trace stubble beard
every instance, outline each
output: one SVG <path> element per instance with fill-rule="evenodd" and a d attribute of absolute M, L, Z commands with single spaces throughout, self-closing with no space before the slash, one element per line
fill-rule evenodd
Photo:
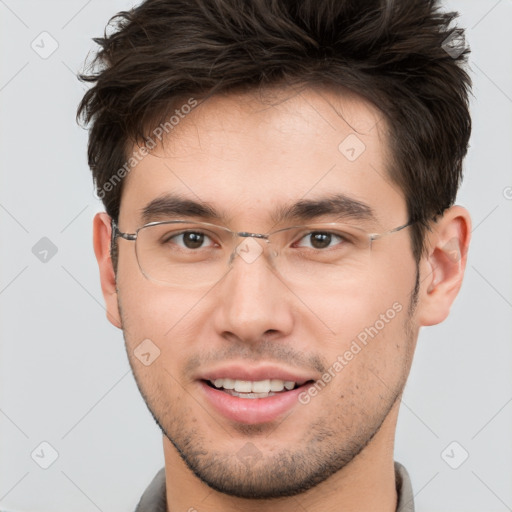
<path fill-rule="evenodd" d="M 160 389 L 150 397 L 142 387 L 130 353 L 128 357 L 138 388 L 156 423 L 190 470 L 203 482 L 211 488 L 224 494 L 240 498 L 264 500 L 298 495 L 316 486 L 344 468 L 359 455 L 375 436 L 401 396 L 407 379 L 416 335 L 412 328 L 412 317 L 416 307 L 419 284 L 417 273 L 415 286 L 411 294 L 411 298 L 403 328 L 408 348 L 402 372 L 393 389 L 387 388 L 386 401 L 380 401 L 381 407 L 371 415 L 369 411 L 362 412 L 359 398 L 354 395 L 351 410 L 367 415 L 354 422 L 354 417 L 344 418 L 347 408 L 330 416 L 319 419 L 307 427 L 305 439 L 290 448 L 275 450 L 268 454 L 258 448 L 258 439 L 265 445 L 277 426 L 240 425 L 235 429 L 246 438 L 246 443 L 234 443 L 235 450 L 216 450 L 214 442 L 198 431 L 191 412 L 184 410 L 177 417 L 175 407 L 168 403 L 168 396 Z M 293 429 L 296 422 L 301 420 L 296 408 L 284 421 Z M 119 304 L 122 319 L 122 309 Z"/>

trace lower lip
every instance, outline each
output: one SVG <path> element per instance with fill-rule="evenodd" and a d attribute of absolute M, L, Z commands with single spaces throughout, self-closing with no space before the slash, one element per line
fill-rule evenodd
<path fill-rule="evenodd" d="M 298 396 L 307 385 L 304 385 L 290 391 L 282 392 L 276 394 L 265 398 L 240 398 L 211 387 L 203 381 L 200 381 L 201 387 L 208 401 L 216 411 L 228 419 L 239 423 L 248 424 L 252 424 L 265 423 L 274 421 L 287 412 L 298 402 Z"/>

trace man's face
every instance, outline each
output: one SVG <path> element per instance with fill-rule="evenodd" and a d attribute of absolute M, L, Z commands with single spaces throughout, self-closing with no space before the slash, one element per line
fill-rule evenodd
<path fill-rule="evenodd" d="M 416 266 L 411 249 L 409 228 L 374 241 L 364 265 L 353 264 L 348 270 L 324 265 L 332 280 L 307 278 L 294 282 L 284 278 L 262 240 L 250 239 L 266 250 L 253 260 L 236 255 L 224 276 L 213 285 L 166 285 L 146 279 L 139 268 L 133 242 L 120 239 L 117 275 L 118 300 L 128 355 L 141 393 L 162 430 L 197 476 L 217 490 L 242 497 L 271 497 L 296 494 L 326 479 L 353 459 L 372 439 L 381 426 L 396 421 L 397 401 L 407 378 L 418 329 L 411 306 L 416 279 Z M 299 94 L 285 93 L 272 105 L 252 95 L 216 97 L 194 109 L 173 131 L 163 147 L 143 159 L 130 173 L 123 188 L 119 229 L 131 233 L 144 224 L 142 212 L 152 201 L 168 196 L 206 204 L 219 218 L 185 218 L 224 225 L 237 232 L 266 233 L 298 223 L 345 222 L 364 229 L 367 233 L 382 233 L 408 222 L 404 197 L 388 176 L 389 155 L 384 122 L 377 110 L 356 96 L 306 90 Z M 322 215 L 307 220 L 292 218 L 278 222 L 279 212 L 292 211 L 296 203 L 325 201 L 341 195 L 370 207 L 373 217 L 324 210 Z M 246 381 L 291 381 L 301 386 L 264 398 L 246 398 L 211 383 L 219 378 L 217 384 L 231 386 L 222 379 Z M 147 339 L 161 352 L 149 366 L 141 363 L 134 352 Z M 171 212 L 147 220 L 184 218 Z M 315 391 L 309 391 L 314 382 L 321 380 Z"/>

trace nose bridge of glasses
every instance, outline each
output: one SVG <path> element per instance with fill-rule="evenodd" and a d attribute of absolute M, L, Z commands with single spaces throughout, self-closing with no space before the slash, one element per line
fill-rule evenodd
<path fill-rule="evenodd" d="M 268 234 L 264 234 L 248 232 L 242 231 L 244 232 L 238 232 L 234 233 L 237 237 L 248 238 L 252 238 L 263 239 L 268 241 L 269 237 L 269 235 Z"/>
<path fill-rule="evenodd" d="M 265 248 L 269 242 L 269 235 L 265 234 L 248 232 L 242 231 L 244 232 L 232 232 L 232 240 L 233 244 L 228 264 L 231 265 L 237 255 L 247 263 L 252 263 L 258 259 L 265 250 Z M 259 243 L 259 240 L 266 242 L 266 244 Z"/>

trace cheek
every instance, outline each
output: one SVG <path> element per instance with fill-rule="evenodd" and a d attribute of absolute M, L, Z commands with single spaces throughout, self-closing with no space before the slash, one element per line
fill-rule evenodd
<path fill-rule="evenodd" d="M 311 311 L 302 316 L 301 324 L 310 339 L 317 339 L 316 350 L 321 350 L 333 373 L 344 375 L 338 381 L 343 388 L 351 380 L 361 387 L 380 385 L 380 380 L 390 383 L 401 376 L 410 361 L 414 341 L 407 327 L 409 322 L 408 312 L 415 281 L 415 265 L 412 259 L 399 264 L 391 258 L 375 266 L 369 274 L 356 285 L 347 283 L 347 289 L 327 294 L 321 292 L 311 293 L 304 301 Z"/>
<path fill-rule="evenodd" d="M 150 282 L 142 276 L 119 281 L 119 295 L 124 336 L 127 350 L 133 365 L 138 365 L 137 357 L 145 353 L 156 354 L 152 376 L 164 381 L 170 375 L 180 377 L 185 358 L 190 353 L 198 340 L 207 338 L 201 332 L 204 327 L 204 319 L 201 321 L 202 301 L 202 294 L 185 290 L 177 290 Z M 144 376 L 144 368 L 138 374 Z"/>
<path fill-rule="evenodd" d="M 304 305 L 302 317 L 307 328 L 316 333 L 316 339 L 322 332 L 330 342 L 338 342 L 343 343 L 356 337 L 367 328 L 375 324 L 381 325 L 380 317 L 384 315 L 383 321 L 390 319 L 394 322 L 395 316 L 402 311 L 407 313 L 414 284 L 414 272 L 405 274 L 404 269 L 392 271 L 376 271 L 355 283 L 346 283 L 346 288 L 342 285 L 339 290 L 332 290 L 328 293 L 322 290 L 296 290 L 295 293 Z"/>
<path fill-rule="evenodd" d="M 192 294 L 186 290 L 179 290 L 148 280 L 142 273 L 138 265 L 133 247 L 129 247 L 124 251 L 120 253 L 117 276 L 117 287 L 123 325 L 123 329 L 127 343 L 133 344 L 147 338 L 156 340 L 160 343 L 165 343 L 165 340 L 176 326 L 187 316 L 187 312 L 191 311 L 197 301 L 197 294 Z"/>
<path fill-rule="evenodd" d="M 180 329 L 186 324 L 190 323 L 194 316 L 195 305 L 198 304 L 198 298 L 186 292 L 177 292 L 157 286 L 148 287 L 144 286 L 133 287 L 132 285 L 128 288 L 119 287 L 119 292 L 122 314 L 125 321 L 123 328 L 128 328 L 131 334 L 150 336 L 164 340 Z"/>

